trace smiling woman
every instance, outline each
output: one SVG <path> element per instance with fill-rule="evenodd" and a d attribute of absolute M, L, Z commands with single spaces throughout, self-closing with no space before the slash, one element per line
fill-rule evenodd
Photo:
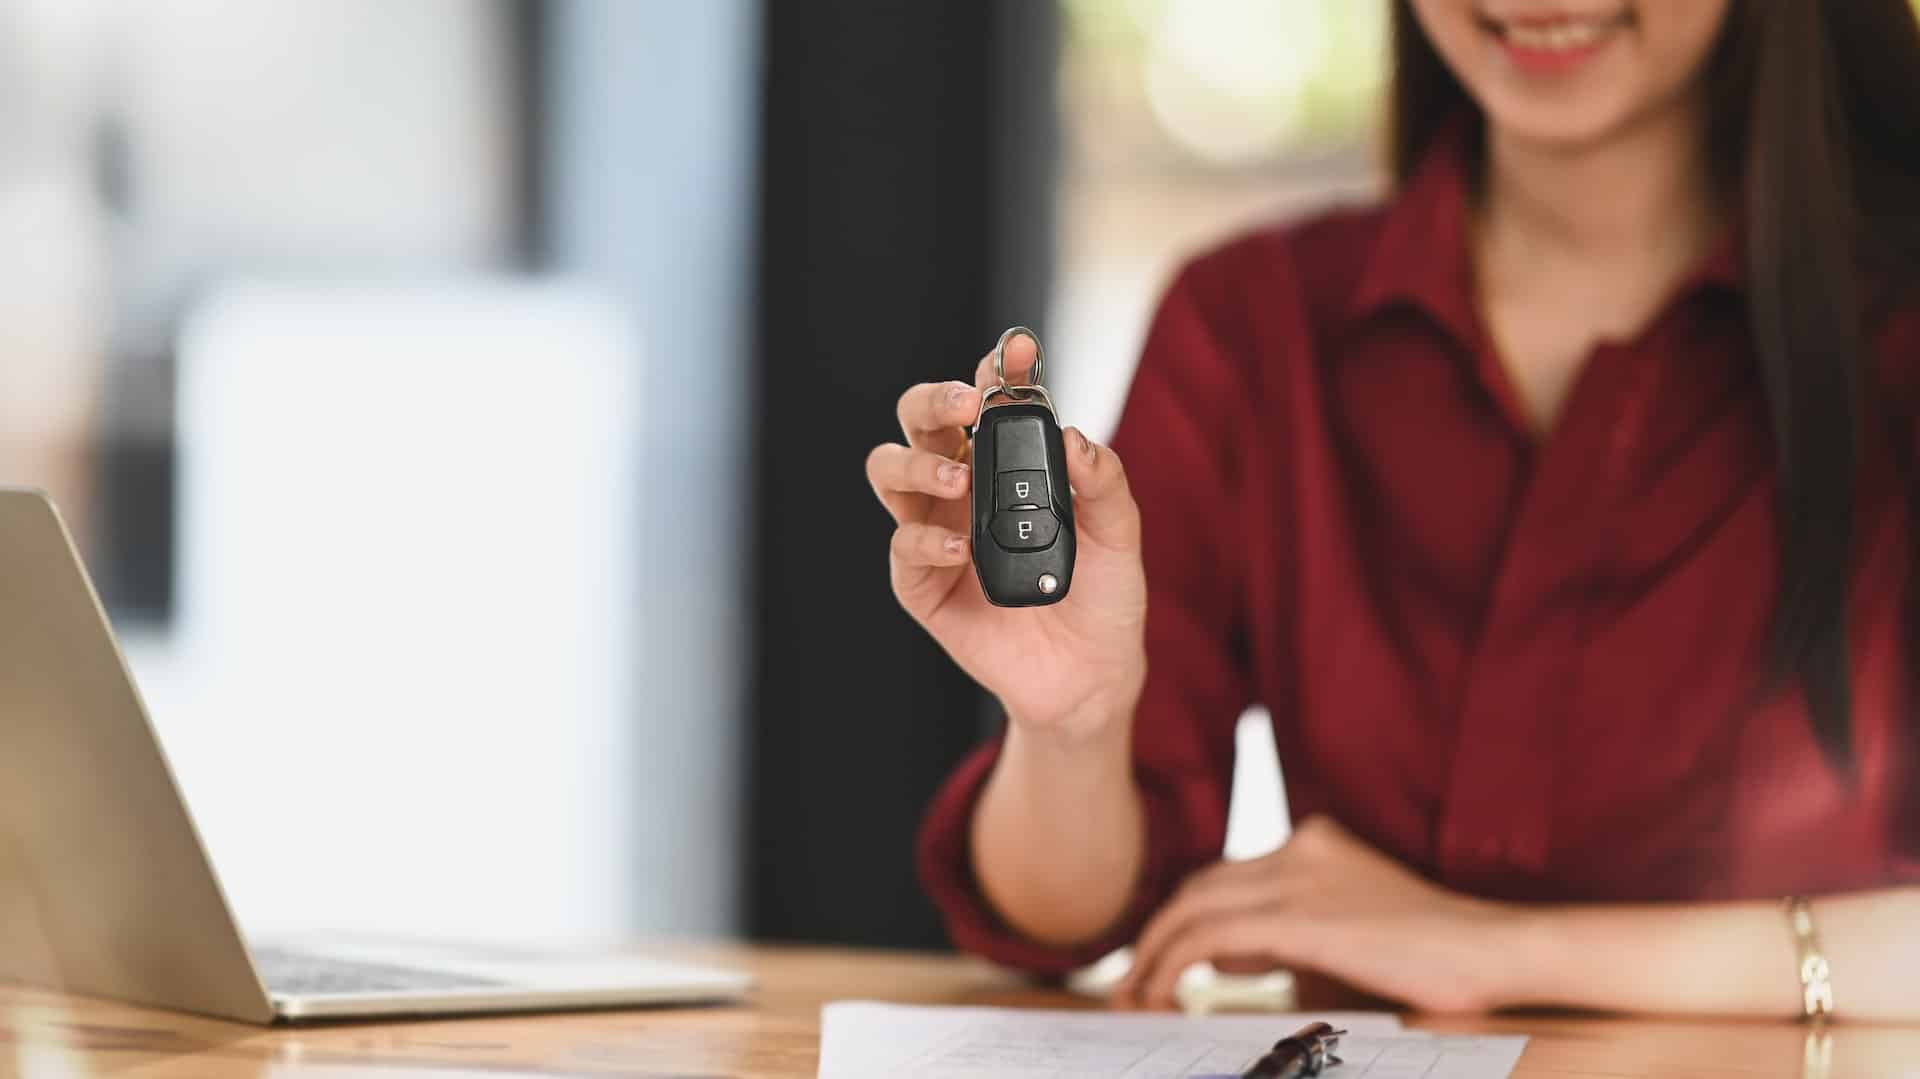
<path fill-rule="evenodd" d="M 949 454 L 983 383 L 914 387 L 899 402 L 908 444 L 875 452 L 868 477 L 900 524 L 890 565 L 900 602 L 1009 712 L 1006 735 L 965 764 L 928 815 L 921 872 L 961 945 L 1030 970 L 1058 973 L 1132 940 L 1138 957 L 1118 1002 L 1165 1007 L 1183 968 L 1202 960 L 1311 969 L 1423 1008 L 1478 1009 L 1537 1002 L 1624 1010 L 1920 1018 L 1909 975 L 1920 962 L 1920 724 L 1915 718 L 1916 415 L 1920 413 L 1919 26 L 1906 0 L 1399 0 L 1389 106 L 1395 187 L 1385 204 L 1257 230 L 1192 261 L 1175 279 L 1154 322 L 1112 449 L 1066 432 L 1080 543 L 1073 594 L 1041 612 L 987 606 L 949 522 L 974 480 Z M 1299 829 L 1270 857 L 1218 863 L 1237 716 L 1252 703 L 1269 708 Z"/>
<path fill-rule="evenodd" d="M 1680 179 L 1653 194 L 1693 205 L 1674 222 L 1696 224 L 1696 235 L 1670 234 L 1679 264 L 1731 219 L 1750 289 L 1749 327 L 1772 424 L 1779 470 L 1777 594 L 1767 656 L 1780 685 L 1801 679 L 1816 736 L 1838 767 L 1850 767 L 1845 568 L 1850 559 L 1864 387 L 1879 379 L 1907 380 L 1900 368 L 1876 372 L 1863 362 L 1862 310 L 1874 321 L 1900 302 L 1920 255 L 1920 217 L 1915 211 L 1920 113 L 1910 86 L 1919 50 L 1913 15 L 1897 0 L 1873 0 L 1828 11 L 1815 4 L 1679 0 L 1658 4 L 1611 4 L 1590 14 L 1543 16 L 1540 4 L 1415 0 L 1398 11 L 1395 161 L 1402 180 L 1411 177 L 1435 132 L 1477 101 L 1497 120 L 1487 131 L 1493 165 L 1629 138 L 1679 140 L 1679 148 L 1647 158 L 1691 167 L 1693 186 Z M 1593 59 L 1550 78 L 1523 71 L 1490 42 L 1505 42 L 1519 22 L 1563 28 L 1572 21 L 1609 27 L 1586 51 Z M 1536 307 L 1524 299 L 1490 315 L 1495 335 L 1510 351 L 1531 352 Z M 1511 198 L 1489 198 L 1485 212 L 1506 217 L 1553 203 L 1553 191 L 1519 189 L 1527 170 L 1507 169 Z M 1560 361 L 1534 364 L 1549 410 L 1580 369 L 1580 356 L 1563 352 Z M 1531 275 L 1531 252 L 1508 245 L 1483 251 L 1482 271 Z M 1655 206 L 1623 207 L 1625 188 L 1603 184 L 1626 221 L 1652 219 Z M 1647 278 L 1639 292 L 1643 306 L 1658 302 L 1672 274 Z M 1920 677 L 1920 635 L 1909 633 L 1910 678 Z M 1614 319 L 1622 333 L 1645 319 L 1644 308 Z M 1494 224 L 1481 242 L 1526 233 Z M 1907 616 L 1920 626 L 1920 595 Z"/>

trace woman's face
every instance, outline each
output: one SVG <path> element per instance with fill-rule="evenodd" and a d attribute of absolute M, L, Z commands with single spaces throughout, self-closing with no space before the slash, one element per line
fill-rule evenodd
<path fill-rule="evenodd" d="M 1660 110 L 1686 100 L 1697 85 L 1733 0 L 1410 0 L 1420 22 L 1443 58 L 1503 134 L 1532 141 L 1573 146 L 1599 141 Z"/>

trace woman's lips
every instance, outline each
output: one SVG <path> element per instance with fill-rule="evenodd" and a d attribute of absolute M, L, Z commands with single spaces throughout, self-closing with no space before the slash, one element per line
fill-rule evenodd
<path fill-rule="evenodd" d="M 1482 19 L 1482 27 L 1496 38 L 1510 61 L 1519 69 L 1530 74 L 1562 74 L 1580 66 L 1603 50 L 1631 21 L 1630 14 L 1623 13 L 1598 17 L 1569 15 Z"/>

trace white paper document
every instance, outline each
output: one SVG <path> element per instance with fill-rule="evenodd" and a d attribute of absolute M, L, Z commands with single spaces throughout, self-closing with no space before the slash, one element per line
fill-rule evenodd
<path fill-rule="evenodd" d="M 1524 1037 L 1442 1036 L 1401 1030 L 1397 1018 L 1387 1013 L 1332 1013 L 1208 1016 L 1040 1011 L 961 1007 L 917 1007 L 861 1002 L 836 1002 L 824 1008 L 819 1079 L 1167 1079 L 1237 1076 L 1275 1043 L 1307 1023 L 1321 1019 L 1349 1031 L 1338 1051 L 1345 1064 L 1326 1073 L 1328 1079 L 1507 1079 L 1527 1041 Z"/>

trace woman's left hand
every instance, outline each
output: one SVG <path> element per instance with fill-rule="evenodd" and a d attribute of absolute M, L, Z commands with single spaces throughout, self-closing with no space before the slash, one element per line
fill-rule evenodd
<path fill-rule="evenodd" d="M 1172 1008 L 1179 977 L 1188 966 L 1205 960 L 1235 972 L 1283 967 L 1319 972 L 1371 994 L 1396 1000 L 1423 1011 L 1478 1012 L 1504 1004 L 1506 972 L 1522 959 L 1513 943 L 1518 909 L 1448 891 L 1425 880 L 1325 817 L 1303 823 L 1280 850 L 1257 860 L 1218 863 L 1192 875 L 1150 922 L 1136 942 L 1133 970 L 1114 990 L 1114 1004 L 1130 1008 Z"/>

